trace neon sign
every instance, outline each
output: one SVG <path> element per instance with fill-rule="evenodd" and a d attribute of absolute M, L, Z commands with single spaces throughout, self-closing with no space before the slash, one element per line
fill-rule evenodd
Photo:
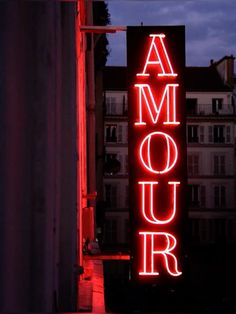
<path fill-rule="evenodd" d="M 184 41 L 184 27 L 128 27 L 127 31 L 128 57 L 129 107 L 129 140 L 131 212 L 133 236 L 133 276 L 140 280 L 156 281 L 162 278 L 178 278 L 182 275 L 181 254 L 181 224 L 184 208 L 184 190 L 186 178 L 186 159 L 184 105 L 185 94 L 183 84 L 183 71 L 185 66 Z"/>

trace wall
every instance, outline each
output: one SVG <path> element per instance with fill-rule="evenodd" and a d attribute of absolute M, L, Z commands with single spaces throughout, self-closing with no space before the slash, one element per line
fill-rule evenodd
<path fill-rule="evenodd" d="M 0 273 L 0 312 L 16 312 L 71 311 L 75 310 L 76 290 L 75 269 L 76 257 L 76 142 L 75 99 L 75 58 L 74 35 L 75 3 L 62 4 L 58 2 L 13 2 L 5 1 L 0 3 L 0 34 L 1 56 L 0 62 L 1 142 L 1 175 L 0 179 L 1 193 L 0 197 L 1 213 L 0 228 L 1 232 L 0 243 L 1 252 Z"/>

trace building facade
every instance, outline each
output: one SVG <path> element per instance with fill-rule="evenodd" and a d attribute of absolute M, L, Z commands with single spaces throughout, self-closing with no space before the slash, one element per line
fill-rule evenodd
<path fill-rule="evenodd" d="M 129 197 L 128 174 L 128 122 L 127 115 L 128 111 L 127 94 L 127 90 L 125 84 L 125 80 L 122 80 L 124 84 L 123 86 L 118 85 L 110 90 L 106 89 L 104 97 L 105 103 L 104 135 L 105 151 L 104 176 L 104 198 L 106 206 L 105 219 L 105 243 L 108 245 L 114 243 L 124 244 L 128 242 L 129 231 Z M 116 78 L 120 77 L 118 72 L 125 70 L 122 68 L 114 69 Z M 105 87 L 107 88 L 106 82 Z"/>
<path fill-rule="evenodd" d="M 0 10 L 0 139 L 1 146 L 0 163 L 0 205 L 1 209 L 0 228 L 0 310 L 5 313 L 40 312 L 75 312 L 80 309 L 79 284 L 83 264 L 82 249 L 82 210 L 88 206 L 87 191 L 86 104 L 86 91 L 89 95 L 86 79 L 86 34 L 81 31 L 81 26 L 87 24 L 87 14 L 91 11 L 84 0 L 70 2 L 20 1 L 1 1 Z"/>
<path fill-rule="evenodd" d="M 186 67 L 186 103 L 187 125 L 186 129 L 187 143 L 188 189 L 188 210 L 190 238 L 190 244 L 236 243 L 236 201 L 235 192 L 236 188 L 235 135 L 235 121 L 236 123 L 233 77 L 234 56 L 229 56 L 215 62 L 211 61 L 210 67 Z M 127 143 L 128 139 L 127 127 L 128 123 L 127 114 L 127 94 L 126 67 L 107 67 L 104 76 L 104 92 L 105 110 L 104 129 L 105 157 L 104 184 L 104 198 L 107 204 L 104 239 L 107 244 L 114 242 L 121 244 L 126 242 L 129 238 L 128 173 L 128 147 Z"/>

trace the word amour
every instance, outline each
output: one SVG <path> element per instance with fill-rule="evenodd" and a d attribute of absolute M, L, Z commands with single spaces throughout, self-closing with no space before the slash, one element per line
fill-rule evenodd
<path fill-rule="evenodd" d="M 142 137 L 138 138 L 139 144 L 139 158 L 140 166 L 143 170 L 153 180 L 138 180 L 135 184 L 139 185 L 141 200 L 139 214 L 144 222 L 145 230 L 139 230 L 138 233 L 141 252 L 141 257 L 139 273 L 140 276 L 158 276 L 163 269 L 172 276 L 179 276 L 181 273 L 178 268 L 178 260 L 176 252 L 177 240 L 174 234 L 160 230 L 154 231 L 147 230 L 149 225 L 156 226 L 163 228 L 173 222 L 176 216 L 177 206 L 178 188 L 181 183 L 175 179 L 172 181 L 168 181 L 165 188 L 167 192 L 165 206 L 165 213 L 163 216 L 163 206 L 161 197 L 154 197 L 158 191 L 160 185 L 159 178 L 174 170 L 178 159 L 178 149 L 175 138 L 168 133 L 168 129 L 178 127 L 180 123 L 176 117 L 178 106 L 176 99 L 176 94 L 179 84 L 173 83 L 177 75 L 174 71 L 165 46 L 165 34 L 151 34 L 147 55 L 142 72 L 137 74 L 137 82 L 134 86 L 137 92 L 136 117 L 134 124 L 135 129 L 141 128 L 147 132 L 141 132 Z M 155 162 L 156 150 L 154 149 L 156 144 L 162 147 L 161 152 L 163 153 L 162 162 Z M 163 81 L 164 77 L 166 84 L 158 84 L 159 80 Z M 158 210 L 161 206 L 162 214 L 160 215 Z M 158 130 L 158 125 L 162 125 L 161 130 Z M 148 127 L 152 125 L 151 132 Z"/>

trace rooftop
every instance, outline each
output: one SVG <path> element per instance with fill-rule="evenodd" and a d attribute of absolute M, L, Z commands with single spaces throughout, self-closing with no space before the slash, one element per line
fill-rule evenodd
<path fill-rule="evenodd" d="M 207 67 L 185 67 L 185 77 L 186 91 L 219 92 L 223 91 L 227 92 L 232 90 L 228 86 L 224 84 L 214 65 L 211 65 Z M 128 86 L 127 77 L 127 67 L 121 66 L 106 66 L 104 73 L 104 86 L 105 90 L 120 91 L 126 91 Z"/>

